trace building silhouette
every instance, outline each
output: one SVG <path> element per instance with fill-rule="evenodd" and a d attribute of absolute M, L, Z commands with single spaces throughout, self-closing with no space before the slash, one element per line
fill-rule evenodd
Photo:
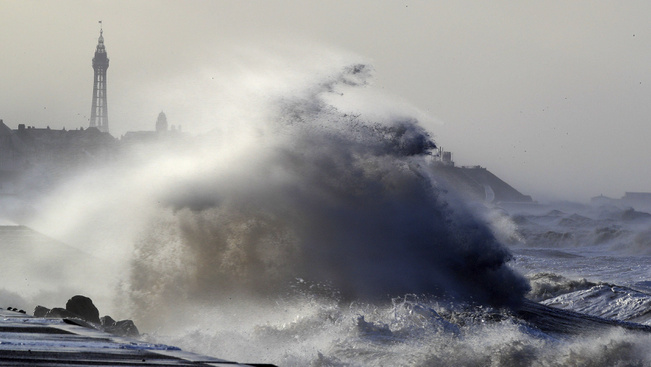
<path fill-rule="evenodd" d="M 169 144 L 179 143 L 186 137 L 182 130 L 181 125 L 168 125 L 167 116 L 162 110 L 158 115 L 155 125 L 155 130 L 135 131 L 127 131 L 121 138 L 119 142 L 128 145 L 141 143 L 162 142 Z"/>
<path fill-rule="evenodd" d="M 10 129 L 0 118 L 0 196 L 10 194 L 28 195 L 33 192 L 46 192 L 55 187 L 58 182 L 72 174 L 86 168 L 100 167 L 107 162 L 111 161 L 116 154 L 119 142 L 108 133 L 101 132 L 96 128 L 80 128 L 75 130 L 43 128 L 22 124 L 18 124 L 18 129 Z"/>
<path fill-rule="evenodd" d="M 158 116 L 156 123 L 156 132 L 160 133 L 165 132 L 168 130 L 168 126 L 167 119 L 165 114 L 162 110 Z"/>
<path fill-rule="evenodd" d="M 109 65 L 109 61 L 104 44 L 103 29 L 100 29 L 100 34 L 93 59 L 92 60 L 92 66 L 94 70 L 94 74 L 93 93 L 91 114 L 89 128 L 95 127 L 102 132 L 109 132 L 107 101 L 107 82 L 106 73 Z"/>

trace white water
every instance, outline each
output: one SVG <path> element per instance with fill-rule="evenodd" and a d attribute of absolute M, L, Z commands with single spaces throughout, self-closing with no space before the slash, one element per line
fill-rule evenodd
<path fill-rule="evenodd" d="M 177 324 L 160 328 L 151 335 L 152 340 L 162 341 L 205 353 L 215 353 L 240 361 L 263 360 L 290 366 L 429 366 L 433 365 L 494 366 L 516 366 L 529 365 L 552 366 L 579 365 L 583 366 L 646 365 L 651 364 L 651 334 L 613 328 L 575 335 L 559 333 L 545 333 L 506 311 L 409 296 L 395 298 L 389 303 L 338 303 L 328 297 L 306 296 L 302 297 L 280 297 L 270 301 L 231 305 L 227 302 L 203 306 L 200 313 L 187 314 L 179 319 Z M 558 221 L 575 213 L 563 213 L 556 220 L 537 224 L 508 226 L 521 241 L 511 244 L 515 257 L 514 267 L 527 275 L 533 285 L 528 297 L 543 303 L 592 315 L 651 325 L 650 259 L 648 255 L 630 256 L 627 242 L 636 230 L 643 230 L 651 221 L 615 221 L 632 232 L 609 241 L 566 247 L 550 242 L 539 241 L 531 232 L 546 233 L 552 229 L 559 230 Z M 523 214 L 531 221 L 547 220 L 544 215 L 521 213 L 515 216 L 516 223 Z M 599 231 L 598 226 L 575 228 L 573 233 Z M 595 210 L 588 206 L 581 210 Z"/>

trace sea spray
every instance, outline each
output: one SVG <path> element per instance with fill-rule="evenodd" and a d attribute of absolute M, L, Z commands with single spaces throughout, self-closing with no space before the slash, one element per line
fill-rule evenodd
<path fill-rule="evenodd" d="M 467 307 L 414 296 L 399 297 L 387 304 L 356 302 L 346 305 L 307 295 L 268 303 L 221 302 L 217 305 L 195 306 L 192 313 L 180 313 L 149 335 L 152 341 L 163 342 L 179 346 L 185 350 L 216 353 L 224 358 L 240 360 L 262 360 L 284 366 L 414 366 L 458 365 L 469 366 L 517 366 L 528 365 L 553 366 L 577 365 L 604 366 L 622 365 L 645 366 L 651 358 L 648 347 L 651 342 L 651 334 L 630 332 L 622 329 L 605 329 L 595 335 L 584 335 L 580 337 L 556 336 L 545 334 L 503 311 L 498 311 L 483 307 Z"/>
<path fill-rule="evenodd" d="M 198 172 L 174 177 L 156 197 L 161 207 L 139 234 L 130 280 L 125 291 L 131 295 L 136 309 L 144 315 L 184 299 L 204 302 L 239 296 L 271 298 L 284 294 L 293 280 L 299 277 L 313 284 L 326 284 L 337 292 L 343 301 L 383 301 L 409 293 L 449 297 L 460 301 L 501 306 L 517 303 L 528 289 L 526 281 L 505 265 L 512 255 L 496 239 L 488 225 L 471 211 L 449 188 L 442 187 L 433 174 L 431 152 L 436 146 L 427 132 L 411 117 L 392 114 L 374 120 L 341 111 L 331 103 L 334 97 L 345 98 L 343 89 L 364 86 L 370 73 L 367 65 L 355 64 L 314 83 L 301 91 L 273 99 L 270 106 L 259 106 L 271 111 L 257 131 L 241 121 L 244 130 L 256 132 L 246 140 L 248 149 L 232 147 L 240 156 L 227 153 L 231 146 L 215 144 L 210 134 L 198 140 L 193 159 L 201 162 Z M 227 164 L 218 157 L 221 153 L 229 154 Z"/>

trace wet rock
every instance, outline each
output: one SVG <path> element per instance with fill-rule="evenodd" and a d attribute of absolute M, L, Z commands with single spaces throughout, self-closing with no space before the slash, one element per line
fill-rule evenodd
<path fill-rule="evenodd" d="M 34 311 L 34 317 L 59 318 L 64 319 L 64 322 L 80 326 L 97 329 L 119 336 L 130 337 L 137 337 L 140 335 L 139 331 L 132 320 L 126 320 L 116 321 L 111 317 L 107 315 L 99 319 L 99 312 L 90 298 L 80 295 L 76 295 L 66 302 L 66 308 L 55 308 L 51 309 L 41 306 L 37 306 Z"/>
<path fill-rule="evenodd" d="M 47 308 L 39 305 L 37 305 L 33 313 L 34 317 L 46 317 L 47 313 L 51 310 Z"/>
<path fill-rule="evenodd" d="M 115 326 L 116 322 L 113 318 L 107 315 L 100 318 L 101 324 L 104 328 Z"/>
<path fill-rule="evenodd" d="M 112 326 L 108 326 L 104 328 L 104 331 L 111 333 L 115 335 L 129 337 L 136 337 L 140 335 L 139 331 L 135 325 L 132 320 L 122 320 L 117 322 Z"/>
<path fill-rule="evenodd" d="M 76 295 L 67 301 L 66 306 L 66 310 L 74 314 L 79 315 L 77 316 L 84 320 L 96 324 L 100 325 L 99 311 L 93 303 L 91 299 L 87 297 L 79 295 Z"/>

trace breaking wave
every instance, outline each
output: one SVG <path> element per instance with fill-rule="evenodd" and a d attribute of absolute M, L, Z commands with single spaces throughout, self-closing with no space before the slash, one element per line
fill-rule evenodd
<path fill-rule="evenodd" d="M 171 335 L 162 330 L 152 335 L 153 340 L 169 342 L 186 349 L 204 352 L 218 350 L 221 356 L 242 361 L 269 361 L 284 366 L 416 366 L 460 365 L 465 366 L 583 366 L 646 365 L 651 358 L 648 346 L 651 341 L 651 334 L 634 332 L 616 328 L 599 330 L 596 334 L 573 337 L 545 334 L 503 311 L 478 308 L 461 308 L 443 303 L 407 296 L 396 298 L 390 304 L 378 305 L 353 303 L 348 307 L 342 307 L 333 302 L 305 299 L 298 301 L 280 302 L 271 307 L 256 305 L 234 306 L 218 309 L 206 308 L 196 316 L 196 322 L 186 322 Z M 265 317 L 259 315 L 261 309 Z"/>
<path fill-rule="evenodd" d="M 243 120 L 244 130 L 256 132 L 247 136 L 246 149 L 216 144 L 214 135 L 205 136 L 190 157 L 194 162 L 203 162 L 194 174 L 177 176 L 156 199 L 163 207 L 150 220 L 138 237 L 130 280 L 125 290 L 132 298 L 135 309 L 145 313 L 178 299 L 212 300 L 237 295 L 269 297 L 286 293 L 298 278 L 314 287 L 330 289 L 341 300 L 385 301 L 408 293 L 450 297 L 461 301 L 500 306 L 518 302 L 528 289 L 527 282 L 505 264 L 511 259 L 510 252 L 497 241 L 488 226 L 436 181 L 431 168 L 431 150 L 436 147 L 428 133 L 410 116 L 391 115 L 372 120 L 336 107 L 337 98 L 343 98 L 349 89 L 364 86 L 370 73 L 368 65 L 356 64 L 315 83 L 299 93 L 275 97 L 263 122 L 253 129 Z"/>

